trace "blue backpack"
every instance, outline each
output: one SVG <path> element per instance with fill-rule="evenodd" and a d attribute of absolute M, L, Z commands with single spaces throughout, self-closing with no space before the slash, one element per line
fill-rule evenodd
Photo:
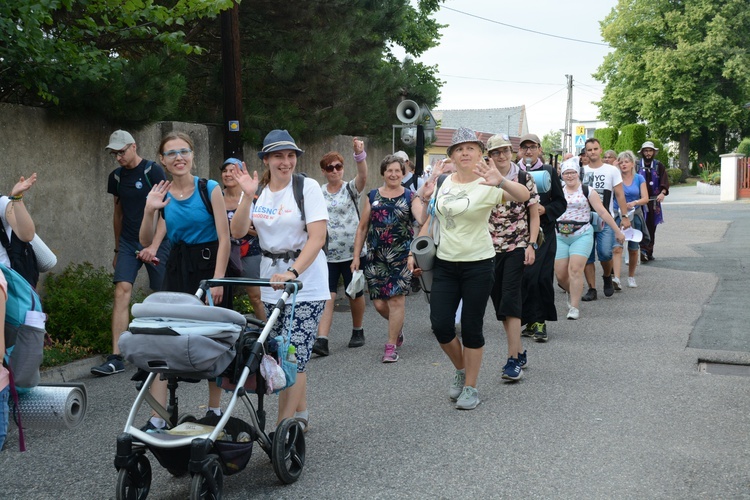
<path fill-rule="evenodd" d="M 15 386 L 20 393 L 37 386 L 40 379 L 39 368 L 42 364 L 44 341 L 46 333 L 44 329 L 25 324 L 27 320 L 27 312 L 32 311 L 42 314 L 41 301 L 37 293 L 25 279 L 17 272 L 0 264 L 0 268 L 5 276 L 8 286 L 5 321 L 5 343 L 6 351 L 4 357 L 4 362 L 12 374 Z"/>

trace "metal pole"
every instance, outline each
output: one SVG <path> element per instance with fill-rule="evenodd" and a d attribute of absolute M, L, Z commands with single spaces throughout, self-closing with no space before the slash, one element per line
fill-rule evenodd
<path fill-rule="evenodd" d="M 238 16 L 239 4 L 235 3 L 231 9 L 226 10 L 221 13 L 222 76 L 223 92 L 223 107 L 225 124 L 223 149 L 225 158 L 233 157 L 243 159 L 242 142 L 240 132 L 240 122 L 242 114 L 242 101 L 240 49 L 239 22 Z"/>

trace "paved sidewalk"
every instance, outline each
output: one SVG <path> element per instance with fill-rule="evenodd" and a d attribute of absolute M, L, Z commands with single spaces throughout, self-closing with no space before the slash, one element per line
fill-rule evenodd
<path fill-rule="evenodd" d="M 280 486 L 264 453 L 257 448 L 247 470 L 223 480 L 226 499 L 265 498 L 551 498 L 574 499 L 631 498 L 748 498 L 750 377 L 704 374 L 698 361 L 705 360 L 750 364 L 747 328 L 750 318 L 744 291 L 748 287 L 747 245 L 750 204 L 695 201 L 678 186 L 665 203 L 666 223 L 659 228 L 654 261 L 637 267 L 638 288 L 616 293 L 612 298 L 581 304 L 581 320 L 549 323 L 550 343 L 539 344 L 523 339 L 531 364 L 518 384 L 502 383 L 499 372 L 506 358 L 504 334 L 488 308 L 485 318 L 486 349 L 479 385 L 482 404 L 472 412 L 456 411 L 446 397 L 452 369 L 430 332 L 428 309 L 421 294 L 407 298 L 406 340 L 398 364 L 380 364 L 386 325 L 369 304 L 365 319 L 367 345 L 358 349 L 347 349 L 351 325 L 347 312 L 335 314 L 328 358 L 314 358 L 309 365 L 310 431 L 307 435 L 307 463 L 299 483 Z M 32 430 L 27 433 L 28 453 L 18 453 L 16 428 L 11 425 L 8 448 L 0 457 L 0 481 L 5 499 L 114 498 L 116 475 L 113 465 L 115 444 L 136 394 L 127 373 L 99 379 L 83 374 L 91 403 L 84 427 L 64 432 Z M 153 481 L 149 499 L 182 499 L 188 497 L 189 479 L 171 477 L 152 457 Z M 195 415 L 205 413 L 206 384 L 180 386 L 180 408 Z M 275 396 L 269 400 L 269 425 L 275 419 Z M 564 311 L 564 294 L 555 297 L 559 314 Z"/>

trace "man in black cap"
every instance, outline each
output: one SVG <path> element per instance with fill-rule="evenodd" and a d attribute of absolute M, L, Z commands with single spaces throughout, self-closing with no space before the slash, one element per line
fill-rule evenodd
<path fill-rule="evenodd" d="M 544 342 L 548 340 L 546 321 L 557 321 L 557 316 L 554 300 L 554 266 L 556 250 L 556 242 L 555 225 L 557 218 L 565 212 L 567 204 L 557 172 L 552 166 L 543 164 L 541 142 L 536 134 L 526 134 L 520 138 L 519 159 L 520 167 L 529 172 L 546 170 L 552 178 L 550 191 L 539 193 L 540 201 L 539 206 L 540 228 L 544 234 L 544 243 L 536 249 L 534 264 L 524 269 L 523 288 L 522 323 L 527 324 L 522 335 L 533 338 L 538 342 Z"/>

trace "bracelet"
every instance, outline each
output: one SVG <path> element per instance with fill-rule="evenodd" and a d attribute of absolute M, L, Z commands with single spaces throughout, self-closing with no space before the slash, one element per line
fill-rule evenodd
<path fill-rule="evenodd" d="M 366 159 L 367 155 L 366 151 L 362 151 L 361 153 L 353 155 L 356 163 L 357 162 L 358 163 L 363 161 Z"/>
<path fill-rule="evenodd" d="M 21 194 L 13 196 L 8 196 L 9 200 L 13 202 L 17 201 L 21 201 L 23 198 L 23 193 L 21 193 Z"/>
<path fill-rule="evenodd" d="M 497 188 L 502 189 L 503 186 L 506 180 L 507 179 L 503 178 L 497 187 Z"/>

